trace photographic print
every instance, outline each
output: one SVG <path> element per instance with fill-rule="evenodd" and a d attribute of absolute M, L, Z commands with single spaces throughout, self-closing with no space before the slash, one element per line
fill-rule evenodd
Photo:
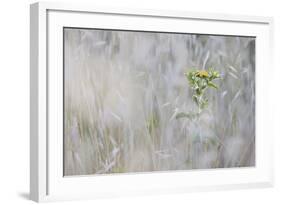
<path fill-rule="evenodd" d="M 65 27 L 63 32 L 64 54 L 64 101 L 63 105 L 64 131 L 64 171 L 64 176 L 167 171 L 245 167 L 255 166 L 255 37 L 243 36 L 231 36 L 148 31 L 134 31 Z"/>

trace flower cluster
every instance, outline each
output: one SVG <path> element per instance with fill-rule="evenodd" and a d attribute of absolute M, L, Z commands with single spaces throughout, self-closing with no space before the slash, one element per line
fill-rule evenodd
<path fill-rule="evenodd" d="M 220 78 L 220 73 L 211 68 L 207 69 L 209 70 L 193 70 L 187 73 L 185 73 L 185 75 L 193 91 L 193 94 L 192 98 L 195 103 L 196 103 L 199 109 L 198 113 L 200 113 L 208 104 L 208 100 L 206 96 L 205 95 L 205 91 L 209 88 L 213 88 L 217 89 L 218 87 L 217 85 L 213 83 L 213 80 Z"/>

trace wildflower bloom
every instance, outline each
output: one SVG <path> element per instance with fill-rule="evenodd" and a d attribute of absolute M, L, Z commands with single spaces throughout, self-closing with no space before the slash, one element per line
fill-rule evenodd
<path fill-rule="evenodd" d="M 209 77 L 209 76 L 208 72 L 204 70 L 199 70 L 201 71 L 197 71 L 196 76 L 203 77 Z"/>

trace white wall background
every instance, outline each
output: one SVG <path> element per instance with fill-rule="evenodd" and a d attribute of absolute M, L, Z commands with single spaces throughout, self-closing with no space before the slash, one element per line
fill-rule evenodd
<path fill-rule="evenodd" d="M 31 204 L 32 202 L 28 200 L 29 184 L 29 4 L 35 2 L 28 0 L 1 0 L 0 9 L 0 95 L 0 204 Z M 270 16 L 273 16 L 275 21 L 275 67 L 267 71 L 272 73 L 272 80 L 275 85 L 273 90 L 269 91 L 272 99 L 272 106 L 268 111 L 273 111 L 274 117 L 272 124 L 274 130 L 275 144 L 275 163 L 276 183 L 275 188 L 198 193 L 192 193 L 161 196 L 150 196 L 131 198 L 123 198 L 93 201 L 73 202 L 68 202 L 65 204 L 90 204 L 94 203 L 101 204 L 194 204 L 225 204 L 229 205 L 236 204 L 281 204 L 281 151 L 280 147 L 281 137 L 279 129 L 279 123 L 281 112 L 281 91 L 280 93 L 281 69 L 280 55 L 281 49 L 280 39 L 281 33 L 281 7 L 278 0 L 233 0 L 229 1 L 223 0 L 214 0 L 210 1 L 206 0 L 144 0 L 105 0 L 101 1 L 95 0 L 91 2 L 101 6 L 136 8 L 143 8 L 169 10 L 180 10 L 236 14 Z"/>

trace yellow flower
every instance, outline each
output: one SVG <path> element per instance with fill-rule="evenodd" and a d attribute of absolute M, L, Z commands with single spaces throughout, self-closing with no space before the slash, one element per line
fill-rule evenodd
<path fill-rule="evenodd" d="M 204 70 L 199 70 L 201 71 L 197 71 L 196 76 L 203 77 L 208 77 L 209 76 L 208 72 Z"/>

